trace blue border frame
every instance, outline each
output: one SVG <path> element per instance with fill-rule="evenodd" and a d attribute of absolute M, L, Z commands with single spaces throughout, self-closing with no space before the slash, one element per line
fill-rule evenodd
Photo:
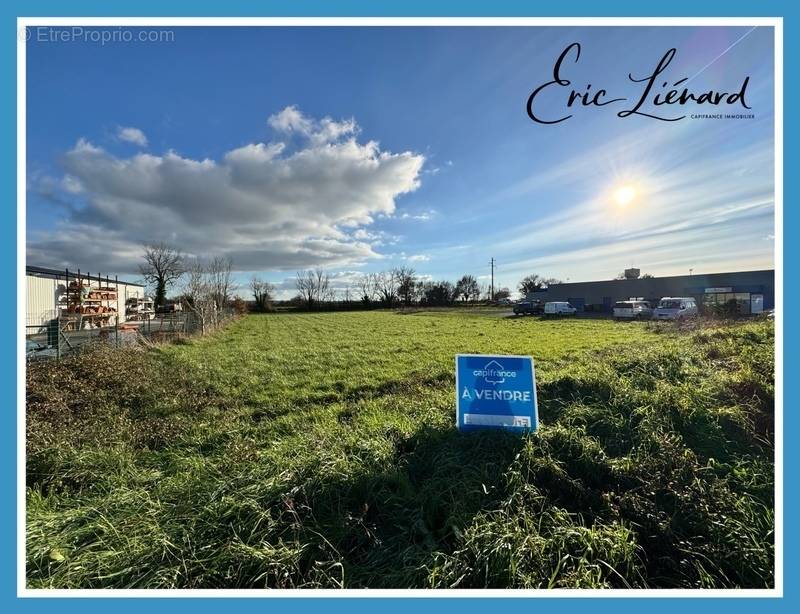
<path fill-rule="evenodd" d="M 0 6 L 3 35 L 0 39 L 0 64 L 5 91 L 2 101 L 2 151 L 0 178 L 5 205 L 0 208 L 0 262 L 6 279 L 16 279 L 16 17 L 21 16 L 440 16 L 667 16 L 706 17 L 711 16 L 784 17 L 784 136 L 784 158 L 784 214 L 784 306 L 800 305 L 796 263 L 800 261 L 799 242 L 791 240 L 793 232 L 800 227 L 800 208 L 798 204 L 798 173 L 789 171 L 800 168 L 796 135 L 800 134 L 796 100 L 800 100 L 797 78 L 800 74 L 800 2 L 789 0 L 703 2 L 696 0 L 677 0 L 649 4 L 628 0 L 603 3 L 581 0 L 564 3 L 512 0 L 441 2 L 418 0 L 377 2 L 366 0 L 344 0 L 334 4 L 324 0 L 307 0 L 280 3 L 269 0 L 260 4 L 245 0 L 228 0 L 218 4 L 208 0 L 185 3 L 151 0 L 123 3 L 94 0 L 77 0 L 68 4 L 54 0 L 35 1 L 5 0 Z M 195 611 L 215 611 L 231 608 L 254 610 L 292 610 L 357 612 L 378 609 L 387 614 L 411 608 L 428 612 L 457 607 L 461 612 L 476 612 L 495 607 L 516 610 L 546 608 L 571 611 L 600 610 L 619 612 L 695 610 L 723 607 L 728 613 L 758 611 L 773 612 L 795 610 L 800 606 L 798 555 L 800 548 L 796 520 L 799 511 L 797 490 L 800 447 L 789 445 L 798 432 L 798 379 L 786 379 L 784 394 L 784 598 L 760 600 L 691 598 L 678 601 L 629 598 L 533 600 L 523 599 L 422 599 L 406 600 L 335 598 L 249 600 L 150 599 L 144 605 L 133 599 L 57 599 L 17 599 L 16 594 L 16 372 L 15 342 L 6 342 L 0 354 L 0 389 L 5 390 L 0 451 L 3 491 L 15 494 L 2 505 L 0 531 L 0 602 L 5 611 L 45 612 L 60 611 L 104 612 L 112 606 L 116 612 L 138 612 L 143 606 L 151 611 L 191 607 Z M 784 323 L 784 373 L 797 373 L 799 365 L 797 347 L 790 342 L 797 340 L 800 320 L 787 317 Z M 16 301 L 13 313 L 4 313 L 16 321 Z"/>

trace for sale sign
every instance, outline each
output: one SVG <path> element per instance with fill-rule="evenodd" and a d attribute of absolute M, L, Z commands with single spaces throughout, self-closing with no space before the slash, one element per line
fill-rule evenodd
<path fill-rule="evenodd" d="M 488 428 L 514 430 L 535 430 L 538 425 L 538 416 L 533 358 L 528 356 L 482 355 L 458 354 L 456 358 L 456 417 L 459 430 L 464 431 Z"/>

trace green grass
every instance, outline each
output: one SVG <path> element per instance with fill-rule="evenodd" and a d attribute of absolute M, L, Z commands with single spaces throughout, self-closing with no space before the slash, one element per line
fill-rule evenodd
<path fill-rule="evenodd" d="M 510 319 L 489 310 L 251 315 L 211 336 L 149 351 L 99 350 L 61 363 L 32 365 L 28 371 L 27 575 L 29 587 L 766 587 L 773 586 L 773 420 L 774 342 L 771 322 L 708 325 L 684 332 L 669 326 L 590 320 Z M 496 431 L 459 435 L 454 426 L 454 357 L 455 353 L 530 353 L 536 360 L 541 426 L 537 433 L 521 437 Z"/>

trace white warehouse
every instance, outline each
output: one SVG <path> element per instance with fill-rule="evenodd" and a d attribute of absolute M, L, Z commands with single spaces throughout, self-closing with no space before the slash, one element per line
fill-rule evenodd
<path fill-rule="evenodd" d="M 126 306 L 130 299 L 145 299 L 145 290 L 143 285 L 126 281 L 118 281 L 114 277 L 88 274 L 70 270 L 62 270 L 33 266 L 26 266 L 26 325 L 30 327 L 42 326 L 56 318 L 71 313 L 80 314 L 82 319 L 92 322 L 95 327 L 107 325 L 113 326 L 118 315 L 120 324 L 126 321 Z"/>

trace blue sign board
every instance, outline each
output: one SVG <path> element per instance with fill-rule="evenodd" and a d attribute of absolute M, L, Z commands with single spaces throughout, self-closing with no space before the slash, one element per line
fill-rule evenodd
<path fill-rule="evenodd" d="M 464 355 L 459 353 L 456 357 L 456 414 L 458 430 L 465 431 L 489 428 L 525 431 L 537 429 L 538 416 L 533 358 L 526 356 Z"/>

